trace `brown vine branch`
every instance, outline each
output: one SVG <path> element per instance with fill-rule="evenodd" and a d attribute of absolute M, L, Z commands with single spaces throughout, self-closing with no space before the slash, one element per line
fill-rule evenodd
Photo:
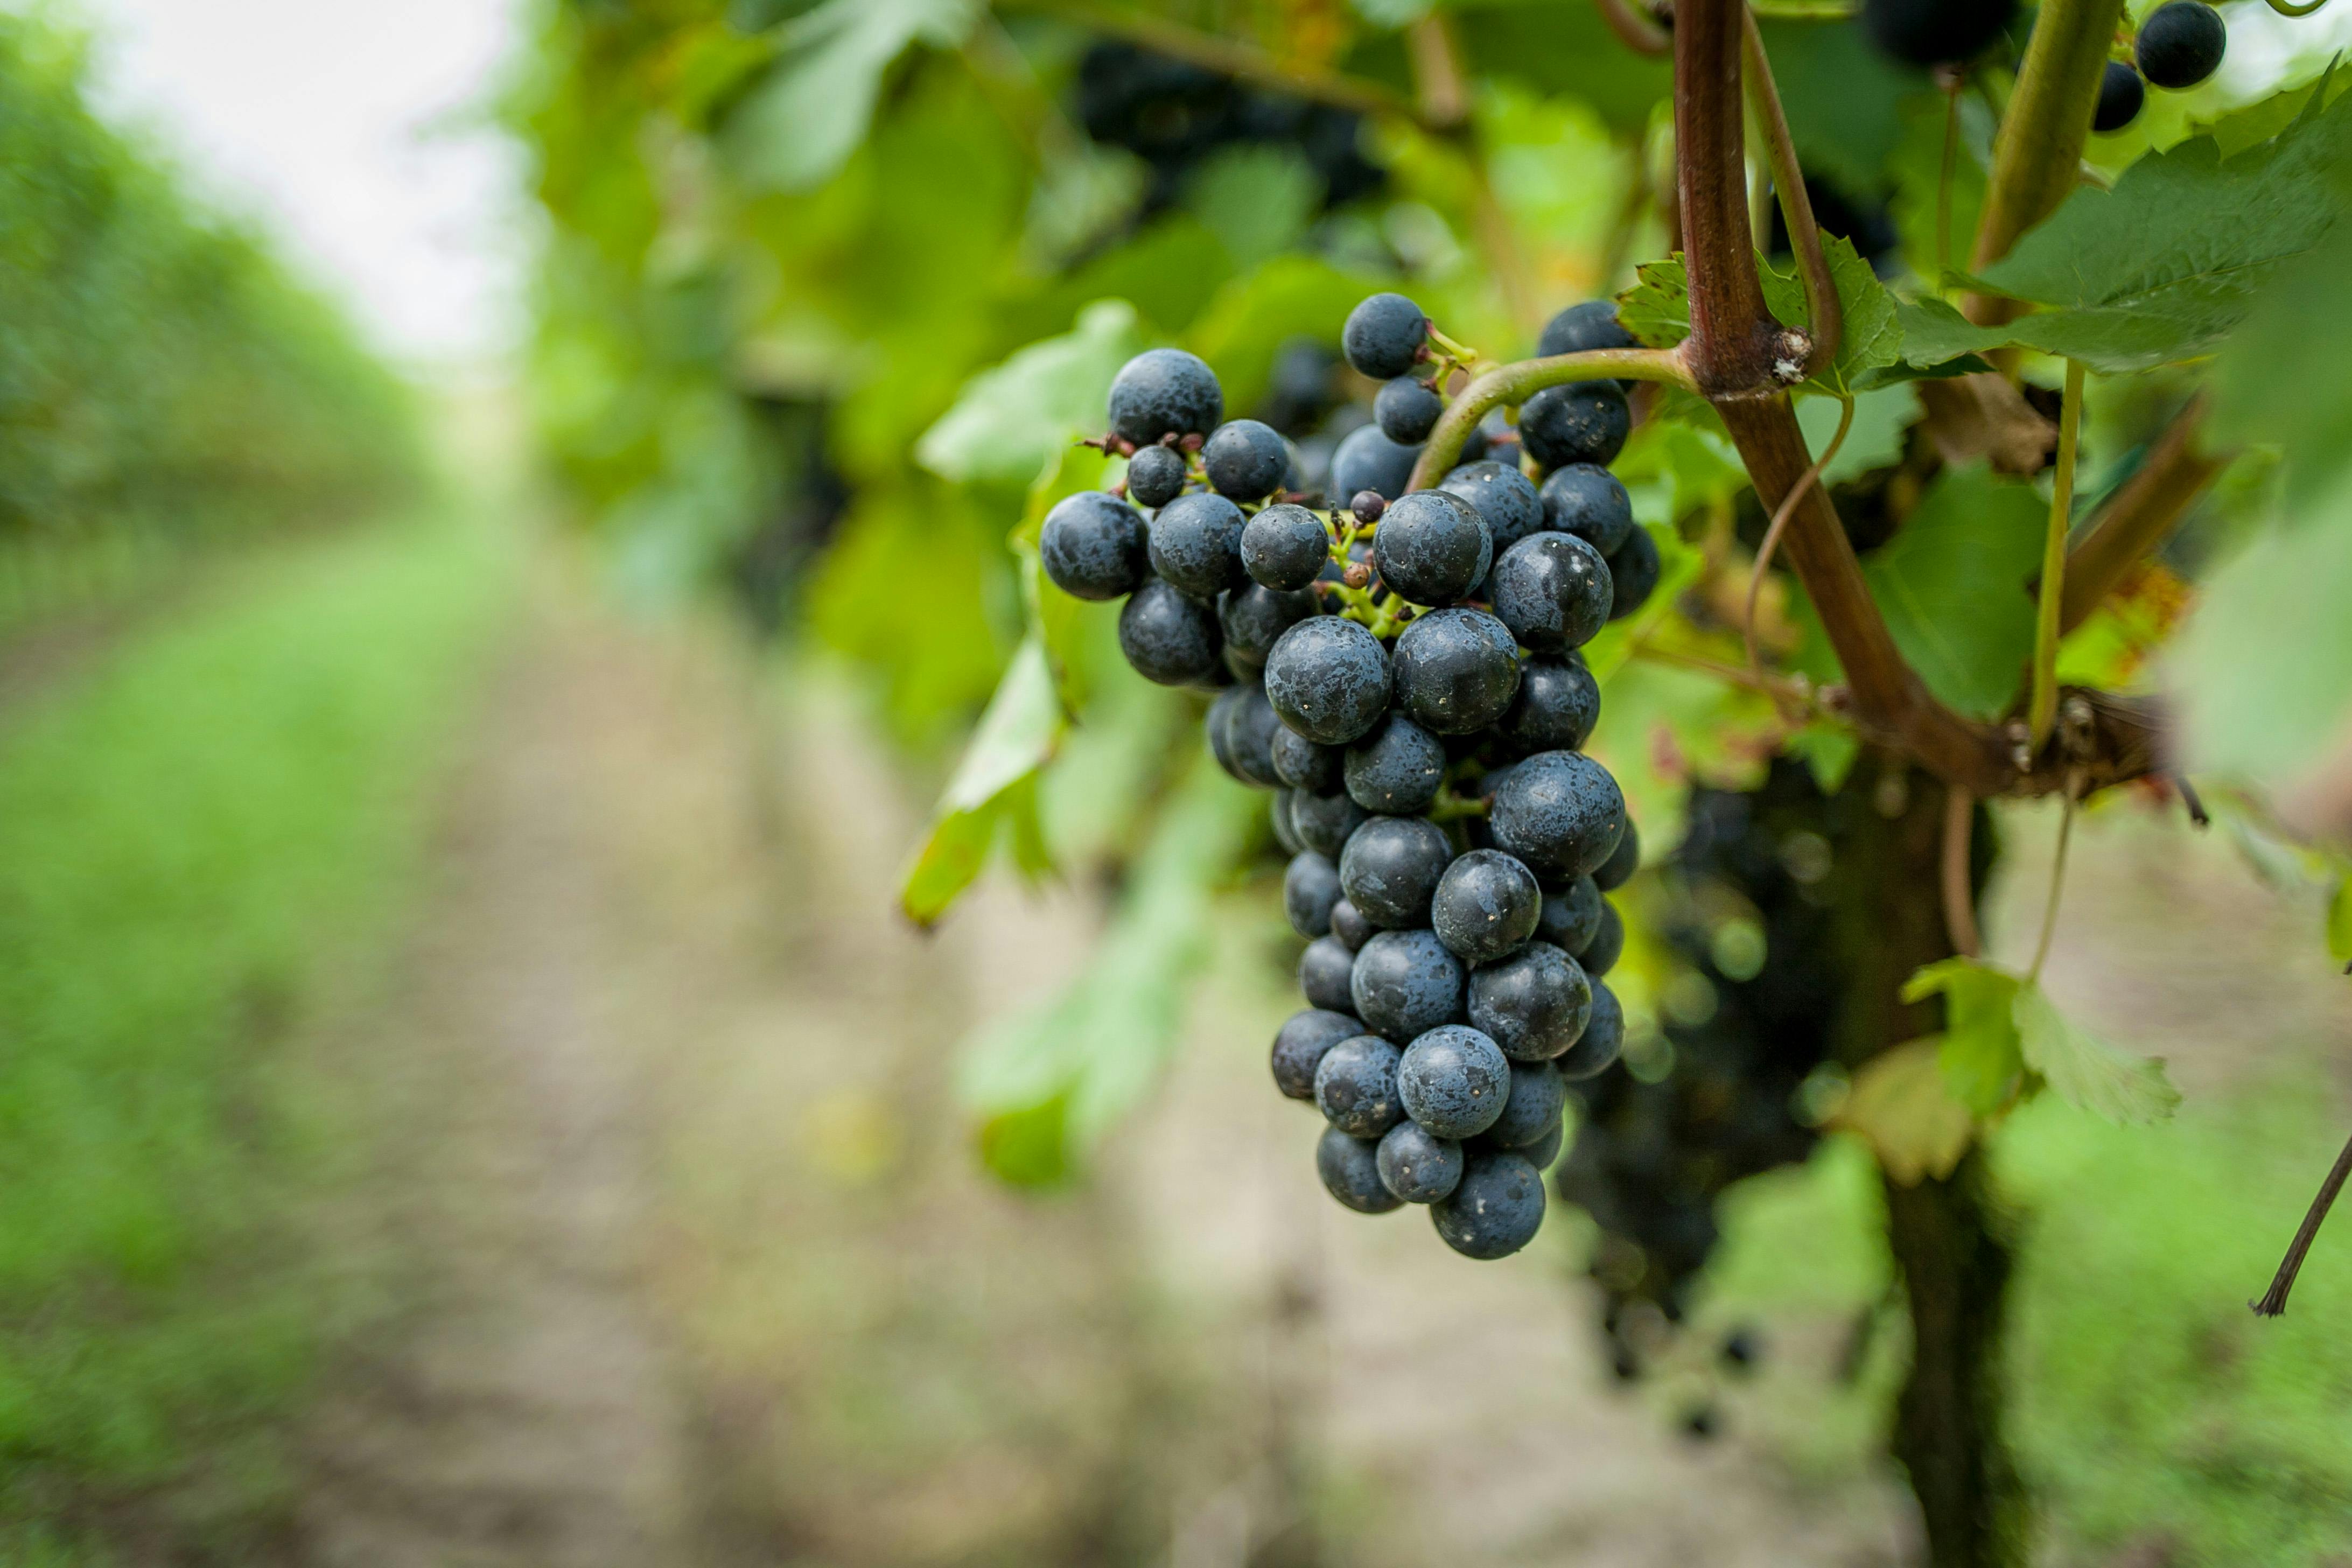
<path fill-rule="evenodd" d="M 1976 917 L 1970 874 L 1970 857 L 1975 799 L 1964 787 L 1953 784 L 1948 789 L 1940 867 L 1940 887 L 1947 933 L 1956 952 L 1971 959 L 1981 957 L 1981 936 Z"/>
<path fill-rule="evenodd" d="M 2168 535 L 2195 500 L 2229 463 L 2231 453 L 2207 454 L 2200 449 L 2199 441 L 2208 407 L 2208 397 L 2201 391 L 2176 415 L 2134 474 L 2112 496 L 2065 559 L 2060 620 L 2061 631 L 2070 631 L 2086 620 L 2133 566 Z"/>
<path fill-rule="evenodd" d="M 1666 31 L 1636 6 L 1633 0 L 1595 0 L 1596 6 L 1604 23 L 1620 41 L 1637 53 L 1653 58 L 1666 56 L 1671 47 L 1671 38 Z"/>
<path fill-rule="evenodd" d="M 2276 1317 L 2284 1313 L 2290 1292 L 2318 1231 L 2352 1172 L 2352 1141 L 2347 1141 L 2315 1196 L 2266 1292 L 2249 1306 L 2257 1316 Z"/>
<path fill-rule="evenodd" d="M 1128 40 L 1170 57 L 1276 90 L 1365 114 L 1401 117 L 1431 131 L 1441 132 L 1447 127 L 1429 123 L 1412 101 L 1381 83 L 1344 74 L 1287 63 L 1262 48 L 1150 15 L 1119 10 L 1078 0 L 1004 0 L 1004 7 L 1026 9 L 1059 16 L 1101 34 Z"/>
<path fill-rule="evenodd" d="M 1832 439 L 1776 510 L 1759 544 L 1749 575 L 1742 624 L 1746 650 L 1750 666 L 1760 673 L 1762 668 L 1755 626 L 1759 599 L 1765 574 L 1790 516 L 1807 491 L 1819 481 L 1823 470 L 1840 449 L 1851 427 L 1855 407 L 1853 398 L 1842 399 L 1841 420 Z"/>
<path fill-rule="evenodd" d="M 1803 283 L 1812 344 L 1805 363 L 1809 373 L 1833 361 L 1843 337 L 1843 310 L 1822 247 L 1822 238 L 1793 142 L 1755 16 L 1744 4 L 1741 8 L 1743 58 L 1754 113 L 1766 140 L 1767 161 Z"/>
<path fill-rule="evenodd" d="M 1431 432 L 1407 485 L 1411 490 L 1432 488 L 1453 468 L 1466 439 L 1487 412 L 1500 405 L 1521 403 L 1546 387 L 1611 376 L 1677 384 L 1688 389 L 1695 385 L 1679 350 L 1604 349 L 1528 360 L 1501 365 L 1476 377 L 1457 395 Z"/>

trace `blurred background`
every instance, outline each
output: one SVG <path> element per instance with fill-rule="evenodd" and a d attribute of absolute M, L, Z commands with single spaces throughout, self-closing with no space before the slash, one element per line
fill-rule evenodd
<path fill-rule="evenodd" d="M 1023 631 L 1013 531 L 1129 353 L 1178 342 L 1314 462 L 1367 414 L 1335 342 L 1353 301 L 1399 279 L 1457 336 L 1516 355 L 1543 319 L 1664 251 L 1664 66 L 1623 50 L 1584 0 L 1270 0 L 1134 10 L 1050 0 L 59 1 L 0 10 L 0 1563 L 403 1564 L 1891 1564 L 1922 1560 L 1914 1507 L 1884 1443 L 1906 1350 L 1873 1166 L 1734 1008 L 1831 825 L 1798 763 L 1768 770 L 1726 688 L 1628 668 L 1598 739 L 1643 824 L 1616 1147 L 1649 1149 L 1653 1210 L 1559 1205 L 1525 1254 L 1478 1267 L 1439 1248 L 1414 1215 L 1352 1216 L 1318 1190 L 1312 1115 L 1268 1091 L 1264 1060 L 1297 960 L 1261 805 L 1202 763 L 1197 697 L 1143 686 L 1091 626 L 1078 724 L 1003 833 L 1011 850 L 929 934 L 899 902 L 935 797 Z M 2246 1314 L 2352 1116 L 2340 1046 L 2352 1009 L 2321 933 L 2328 891 L 2282 842 L 2133 796 L 2081 823 L 2048 984 L 2085 1023 L 2168 1061 L 2188 1104 L 2164 1127 L 2118 1130 L 2045 1099 L 2002 1129 L 1991 1154 L 2019 1254 L 2005 1377 L 2046 1562 L 2111 1564 L 2352 1563 L 2352 1239 L 2324 1234 L 2286 1320 Z M 1824 16 L 1771 16 L 1766 31 L 1822 212 L 1890 277 L 1923 252 L 1944 100 Z M 2352 7 L 2296 26 L 2236 5 L 2224 73 L 2100 151 L 2116 162 L 2316 71 L 2352 32 Z M 2268 467 L 2246 458 L 2201 502 L 2167 562 L 2177 606 L 2277 503 Z M 2006 813 L 1990 937 L 2012 957 L 2032 946 L 2055 816 Z M 1625 469 L 1648 521 L 1731 528 L 1735 487 L 1681 460 Z M 2095 407 L 2088 460 L 2121 462 L 2155 416 Z M 1858 438 L 1856 475 L 1898 452 L 1906 400 Z M 1708 1094 L 1764 1096 L 1761 1132 L 1730 1131 Z"/>

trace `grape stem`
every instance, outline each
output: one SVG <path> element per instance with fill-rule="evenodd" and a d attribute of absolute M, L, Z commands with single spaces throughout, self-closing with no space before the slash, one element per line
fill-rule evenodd
<path fill-rule="evenodd" d="M 2287 0 L 2266 0 L 2272 9 L 2281 15 L 2293 18 L 2312 15 L 2327 4 L 2329 0 L 2307 0 L 2306 4 L 2295 5 Z"/>
<path fill-rule="evenodd" d="M 2110 497 L 2065 559 L 2059 620 L 2062 636 L 2087 619 L 2128 572 L 2165 537 L 2236 454 L 2202 452 L 2199 443 L 2209 403 L 2201 390 L 2175 416 L 2133 474 Z"/>
<path fill-rule="evenodd" d="M 1696 390 L 1680 350 L 1636 349 L 1591 350 L 1502 364 L 1474 378 L 1453 401 L 1431 432 L 1406 487 L 1410 489 L 1432 489 L 1455 464 L 1469 435 L 1493 407 L 1522 403 L 1546 387 L 1611 376 L 1668 383 Z"/>
<path fill-rule="evenodd" d="M 1842 447 L 1850 429 L 1854 413 L 1853 398 L 1842 398 L 1841 416 L 1835 433 L 1821 455 L 1811 464 L 1777 508 L 1761 540 L 1750 572 L 1744 610 L 1742 628 L 1749 666 L 1760 675 L 1762 667 L 1756 630 L 1756 618 L 1760 590 L 1771 559 L 1791 514 Z"/>
<path fill-rule="evenodd" d="M 1981 937 L 1976 917 L 1970 875 L 1970 857 L 1975 798 L 1960 784 L 1948 785 L 1940 870 L 1941 891 L 1947 932 L 1956 952 L 1971 960 L 1981 957 Z"/>
<path fill-rule="evenodd" d="M 2282 1315 L 2305 1258 L 2318 1231 L 2352 1172 L 2352 1141 L 2347 1141 L 2315 1196 L 2264 1295 L 2249 1305 L 2255 1315 L 2273 1318 Z"/>
<path fill-rule="evenodd" d="M 1741 8 L 1743 58 L 1752 110 L 1765 140 L 1766 159 L 1803 282 L 1811 345 L 1805 361 L 1809 375 L 1833 363 L 1843 334 L 1842 307 L 1823 250 L 1821 235 L 1804 184 L 1802 172 L 1754 14 L 1744 3 Z"/>
<path fill-rule="evenodd" d="M 2056 717 L 2057 692 L 2055 670 L 2061 624 L 2066 551 L 2079 442 L 2079 427 L 2084 375 L 2083 362 L 2068 360 L 2062 405 L 2058 450 L 2037 606 L 2029 717 L 2030 742 L 2036 752 L 2046 742 Z"/>
<path fill-rule="evenodd" d="M 1654 58 L 1664 56 L 1671 50 L 1671 36 L 1631 0 L 1595 0 L 1596 7 L 1604 23 L 1622 43 L 1638 54 Z"/>

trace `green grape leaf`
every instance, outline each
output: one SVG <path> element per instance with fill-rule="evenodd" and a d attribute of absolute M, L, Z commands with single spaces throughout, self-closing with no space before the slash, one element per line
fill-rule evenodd
<path fill-rule="evenodd" d="M 2024 585 L 2039 562 L 2049 507 L 2030 483 L 1997 479 L 1981 464 L 1944 469 L 1893 540 L 1864 563 L 1864 575 L 1900 650 L 1938 698 L 1969 716 L 1988 720 L 2003 711 L 2013 697 L 2032 647 L 2034 604 Z"/>
<path fill-rule="evenodd" d="M 1975 1127 L 1969 1109 L 1952 1097 L 1939 1065 L 1941 1037 L 1930 1036 L 1893 1047 L 1872 1058 L 1855 1073 L 1849 1094 L 1832 1123 L 1864 1139 L 1890 1178 L 1907 1187 L 1927 1177 L 1948 1177 L 1969 1144 Z"/>
<path fill-rule="evenodd" d="M 2159 1059 L 2129 1056 L 2084 1032 L 2062 1016 L 2037 984 L 2021 984 L 2014 1000 L 2013 1014 L 2024 1061 L 2066 1102 L 2111 1121 L 2126 1123 L 2143 1123 L 2168 1119 L 2179 1103 L 2179 1093 L 2168 1081 Z"/>
<path fill-rule="evenodd" d="M 2352 875 L 2337 879 L 2330 897 L 2326 920 L 2326 948 L 2332 959 L 2340 963 L 2352 963 Z"/>
<path fill-rule="evenodd" d="M 1823 236 L 1823 251 L 1842 308 L 1843 323 L 1838 352 L 1831 363 L 1801 385 L 1801 390 L 1836 395 L 1858 389 L 1866 375 L 1898 365 L 1904 360 L 1904 327 L 1896 298 L 1880 283 L 1870 266 L 1843 237 Z M 1628 331 L 1646 346 L 1674 348 L 1690 335 L 1688 279 L 1680 253 L 1671 258 L 1640 266 L 1635 285 L 1618 297 L 1620 320 Z M 1793 266 L 1785 274 L 1759 258 L 1759 277 L 1766 305 L 1776 320 L 1791 326 L 1810 326 L 1802 281 Z"/>
<path fill-rule="evenodd" d="M 925 468 L 956 481 L 990 480 L 1027 484 L 1074 439 L 1104 427 L 1106 395 L 1119 367 L 1143 346 L 1134 309 L 1124 300 L 1106 300 L 1086 306 L 1071 332 L 1031 344 L 967 381 L 955 404 L 916 442 L 915 458 Z"/>
<path fill-rule="evenodd" d="M 1080 976 L 1045 1005 L 983 1030 L 961 1047 L 957 1074 L 959 1097 L 975 1114 L 982 1156 L 1003 1180 L 1030 1187 L 1056 1184 L 1076 1177 L 1106 1132 L 1149 1091 L 1174 1047 L 1191 983 L 1209 960 L 1213 945 L 1212 898 L 1216 885 L 1228 876 L 1264 812 L 1264 796 L 1236 784 L 1202 759 L 1178 787 L 1136 867 L 1121 905 Z"/>
<path fill-rule="evenodd" d="M 1939 1061 L 1947 1089 L 1973 1117 L 1990 1118 L 2008 1109 L 2029 1086 L 2021 1040 L 2014 1018 L 2014 1004 L 2021 983 L 2016 977 L 1970 959 L 1957 957 L 1922 967 L 1906 984 L 1901 994 L 1905 1002 L 1916 1003 L 1934 994 L 1944 996 L 1947 1026 L 1939 1050 Z"/>
<path fill-rule="evenodd" d="M 1042 837 L 1034 821 L 1034 779 L 1059 743 L 1065 721 L 1041 637 L 1032 635 L 1015 654 L 939 803 L 932 826 L 901 886 L 901 909 L 922 928 L 933 925 L 982 872 L 1002 828 L 1010 828 L 1016 855 L 1029 869 L 1039 869 Z"/>
<path fill-rule="evenodd" d="M 919 41 L 940 48 L 960 44 L 979 12 L 974 0 L 829 0 L 778 29 L 778 55 L 763 79 L 750 90 L 728 119 L 723 143 L 737 175 L 755 187 L 782 191 L 807 191 L 832 178 L 864 141 L 874 116 L 885 72 L 907 47 Z"/>

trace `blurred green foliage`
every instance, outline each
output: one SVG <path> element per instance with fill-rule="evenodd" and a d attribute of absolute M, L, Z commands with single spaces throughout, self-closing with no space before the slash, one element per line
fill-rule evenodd
<path fill-rule="evenodd" d="M 100 672 L 11 719 L 0 756 L 0 1561 L 33 1548 L 8 1531 L 138 1498 L 154 1507 L 195 1468 L 215 1487 L 272 1486 L 265 1426 L 352 1305 L 291 1239 L 292 1212 L 355 1145 L 364 1105 L 328 1111 L 298 1091 L 283 1042 L 400 910 L 460 697 L 513 582 L 509 541 L 438 517 L 302 546 L 216 580 L 217 601 L 123 643 Z"/>
<path fill-rule="evenodd" d="M 86 64 L 79 40 L 37 17 L 0 16 L 0 566 L 9 580 L 0 615 L 13 618 L 38 607 L 26 584 L 68 588 L 73 574 L 46 566 L 58 552 L 105 552 L 109 535 L 191 537 L 335 516 L 415 487 L 423 454 L 409 394 L 331 309 L 291 279 L 256 234 L 199 207 L 153 152 L 100 121 L 86 102 Z"/>

